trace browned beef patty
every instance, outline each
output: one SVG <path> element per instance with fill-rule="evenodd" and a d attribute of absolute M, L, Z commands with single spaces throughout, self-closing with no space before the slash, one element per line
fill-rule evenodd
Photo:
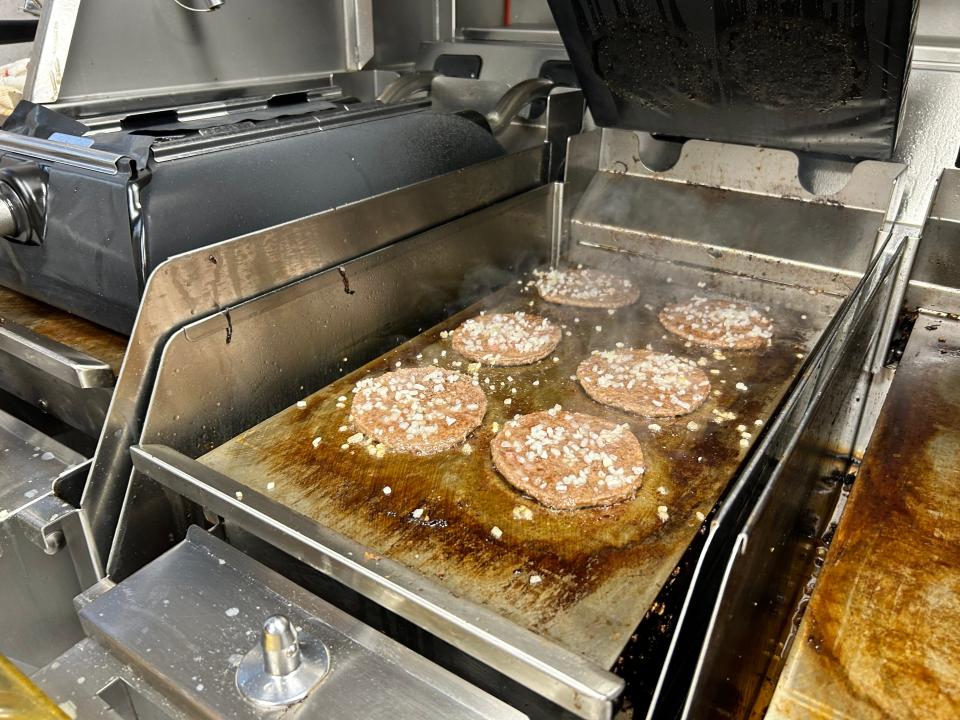
<path fill-rule="evenodd" d="M 750 305 L 734 301 L 710 299 L 695 297 L 687 301 L 665 307 L 659 314 L 660 322 L 668 331 L 694 343 L 705 346 L 732 349 L 758 349 L 769 345 L 773 334 L 774 323 Z"/>
<path fill-rule="evenodd" d="M 593 308 L 619 308 L 635 303 L 639 296 L 639 289 L 633 281 L 620 275 L 591 269 L 554 269 L 547 271 L 537 271 L 535 284 L 542 298 L 551 303 Z"/>
<path fill-rule="evenodd" d="M 671 417 L 690 413 L 701 405 L 709 396 L 711 385 L 706 375 L 694 362 L 671 355 L 643 350 L 623 349 L 609 351 L 595 352 L 578 366 L 577 377 L 587 394 L 598 402 L 642 415 L 656 417 Z"/>
<path fill-rule="evenodd" d="M 452 345 L 455 350 L 469 359 L 496 366 L 512 366 L 529 364 L 544 358 L 556 348 L 561 338 L 561 329 L 545 318 L 524 312 L 517 312 L 508 314 L 483 315 L 466 321 L 454 331 Z"/>
<path fill-rule="evenodd" d="M 638 440 L 626 424 L 617 425 L 592 415 L 565 412 L 558 408 L 525 415 L 506 423 L 503 429 L 491 442 L 492 459 L 497 469 L 510 484 L 550 508 L 561 510 L 610 505 L 633 497 L 640 486 L 645 467 L 643 454 Z"/>
<path fill-rule="evenodd" d="M 360 431 L 392 450 L 423 455 L 433 454 L 459 445 L 482 421 L 487 406 L 486 397 L 474 378 L 454 371 L 433 367 L 404 369 L 365 379 L 357 384 L 350 411 L 350 417 Z"/>

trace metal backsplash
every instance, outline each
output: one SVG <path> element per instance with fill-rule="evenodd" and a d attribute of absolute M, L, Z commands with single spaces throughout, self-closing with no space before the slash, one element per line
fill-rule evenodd
<path fill-rule="evenodd" d="M 277 3 L 258 0 L 228 0 L 215 12 L 192 12 L 173 0 L 46 0 L 23 96 L 36 103 L 71 105 L 93 101 L 118 105 L 165 105 L 188 101 L 261 93 L 273 86 L 313 83 L 336 72 L 360 69 L 373 55 L 373 28 L 371 0 L 286 0 Z"/>

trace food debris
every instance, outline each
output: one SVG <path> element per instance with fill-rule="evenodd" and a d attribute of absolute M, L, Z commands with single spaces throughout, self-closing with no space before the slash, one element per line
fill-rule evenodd
<path fill-rule="evenodd" d="M 297 408 L 302 409 L 306 408 L 307 404 L 305 400 L 298 400 L 296 404 Z"/>
<path fill-rule="evenodd" d="M 481 363 L 477 362 L 468 363 L 467 370 L 469 373 L 474 374 L 478 372 L 481 366 Z"/>
<path fill-rule="evenodd" d="M 361 432 L 357 432 L 346 439 L 347 444 L 352 444 L 361 443 L 364 439 L 364 434 Z"/>
<path fill-rule="evenodd" d="M 720 373 L 721 372 L 717 369 L 715 368 L 709 370 L 710 374 L 715 375 L 719 375 Z"/>
<path fill-rule="evenodd" d="M 748 390 L 748 386 L 746 385 L 742 382 L 738 382 L 735 386 L 737 390 L 744 391 Z"/>
<path fill-rule="evenodd" d="M 500 540 L 503 534 L 502 530 L 498 526 L 494 526 L 491 528 L 490 535 L 496 540 Z"/>
<path fill-rule="evenodd" d="M 761 419 L 758 419 L 754 420 L 754 425 L 757 426 L 762 426 L 763 424 L 763 420 Z"/>
<path fill-rule="evenodd" d="M 668 509 L 666 505 L 661 505 L 657 507 L 657 514 L 658 518 L 662 523 L 666 523 L 669 519 Z"/>
<path fill-rule="evenodd" d="M 749 446 L 750 442 L 747 438 L 741 438 L 739 442 L 740 446 L 745 448 Z"/>
<path fill-rule="evenodd" d="M 450 335 L 449 331 L 443 330 L 439 333 L 441 339 L 445 339 Z"/>
<path fill-rule="evenodd" d="M 389 496 L 392 492 L 392 488 L 389 486 L 384 486 L 382 490 L 383 494 Z"/>
<path fill-rule="evenodd" d="M 275 487 L 275 481 L 271 481 L 267 483 L 266 488 L 268 491 L 272 491 Z"/>
<path fill-rule="evenodd" d="M 651 432 L 658 433 L 662 430 L 662 428 L 659 424 L 655 423 L 649 423 L 648 428 Z"/>
<path fill-rule="evenodd" d="M 529 583 L 532 585 L 541 584 L 542 580 L 541 576 L 537 574 L 532 574 L 529 579 Z"/>
<path fill-rule="evenodd" d="M 801 320 L 805 320 L 807 319 L 807 315 L 805 314 L 801 314 L 800 318 Z"/>
<path fill-rule="evenodd" d="M 736 430 L 740 433 L 742 433 L 747 430 L 746 425 L 741 424 L 736 427 Z"/>
<path fill-rule="evenodd" d="M 238 501 L 242 501 L 243 499 L 243 492 L 239 490 L 235 492 L 235 496 Z"/>
<path fill-rule="evenodd" d="M 595 331 L 599 333 L 600 332 L 602 332 L 602 325 L 596 325 L 595 327 Z"/>
<path fill-rule="evenodd" d="M 415 519 L 419 519 L 423 516 L 424 512 L 424 508 L 417 508 L 411 513 L 413 518 Z"/>
<path fill-rule="evenodd" d="M 338 429 L 339 432 L 346 432 L 348 429 L 349 428 L 345 425 L 341 425 Z"/>
<path fill-rule="evenodd" d="M 687 423 L 686 427 L 689 431 L 693 432 L 698 430 L 699 429 L 699 425 L 695 421 L 691 421 Z"/>
<path fill-rule="evenodd" d="M 666 495 L 668 494 L 668 490 L 663 486 L 659 486 L 656 491 L 661 495 Z"/>
<path fill-rule="evenodd" d="M 495 434 L 499 432 L 501 427 L 499 423 L 495 421 L 495 422 L 492 423 L 491 428 L 492 432 Z"/>
<path fill-rule="evenodd" d="M 705 520 L 705 516 L 702 512 L 698 511 L 696 511 L 695 515 L 700 522 L 702 522 Z"/>
<path fill-rule="evenodd" d="M 504 399 L 504 405 L 511 405 L 512 401 L 512 399 L 508 397 Z"/>
<path fill-rule="evenodd" d="M 340 445 L 340 449 L 344 450 L 349 449 L 350 445 L 346 443 L 344 443 Z"/>
<path fill-rule="evenodd" d="M 529 521 L 533 519 L 533 512 L 527 507 L 518 505 L 513 508 L 512 517 L 516 520 L 520 520 Z"/>
<path fill-rule="evenodd" d="M 473 450 L 472 446 L 468 443 L 464 443 L 464 444 L 461 449 L 461 451 L 464 455 L 468 455 L 472 454 Z"/>
<path fill-rule="evenodd" d="M 314 449 L 318 448 L 322 441 L 322 437 L 318 436 L 311 441 L 311 444 Z"/>

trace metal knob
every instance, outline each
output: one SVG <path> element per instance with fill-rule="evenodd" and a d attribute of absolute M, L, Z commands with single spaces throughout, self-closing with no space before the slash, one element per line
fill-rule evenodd
<path fill-rule="evenodd" d="M 322 642 L 304 633 L 299 633 L 286 616 L 278 614 L 268 617 L 263 624 L 260 642 L 248 651 L 239 664 L 236 674 L 236 685 L 241 694 L 247 699 L 259 705 L 274 707 L 289 705 L 302 700 L 326 676 L 330 666 L 329 653 Z"/>
<path fill-rule="evenodd" d="M 275 615 L 268 618 L 263 625 L 262 646 L 265 673 L 275 676 L 284 676 L 296 670 L 301 665 L 301 653 L 296 630 L 284 615 Z"/>

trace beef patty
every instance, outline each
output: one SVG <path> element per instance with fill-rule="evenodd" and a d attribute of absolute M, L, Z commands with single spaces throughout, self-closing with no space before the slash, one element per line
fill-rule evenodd
<path fill-rule="evenodd" d="M 639 298 L 639 289 L 631 280 L 620 275 L 591 269 L 554 269 L 547 271 L 535 271 L 535 284 L 542 298 L 550 303 L 592 308 L 620 308 L 634 303 Z"/>
<path fill-rule="evenodd" d="M 773 334 L 773 322 L 749 305 L 734 301 L 693 297 L 689 301 L 666 306 L 659 314 L 660 323 L 669 331 L 689 341 L 705 346 L 732 349 L 757 349 L 770 345 Z"/>
<path fill-rule="evenodd" d="M 545 318 L 523 312 L 506 314 L 483 315 L 466 321 L 454 331 L 452 345 L 455 350 L 469 359 L 496 366 L 512 366 L 529 364 L 544 358 L 556 348 L 561 338 L 561 329 Z"/>
<path fill-rule="evenodd" d="M 706 374 L 691 361 L 671 355 L 643 350 L 624 349 L 608 351 L 596 351 L 578 366 L 577 377 L 587 394 L 598 402 L 646 416 L 659 417 L 672 417 L 692 412 L 709 397 L 711 386 Z"/>
<path fill-rule="evenodd" d="M 522 416 L 507 423 L 491 443 L 492 460 L 497 469 L 510 484 L 550 508 L 561 510 L 610 505 L 633 497 L 640 486 L 644 469 L 644 457 L 638 440 L 626 424 L 616 424 L 591 415 L 566 412 L 557 408 Z"/>
<path fill-rule="evenodd" d="M 474 378 L 454 371 L 433 367 L 404 369 L 365 379 L 357 383 L 350 411 L 350 418 L 365 435 L 380 442 L 389 449 L 423 455 L 437 453 L 460 444 L 482 421 L 487 406 L 486 397 Z"/>

